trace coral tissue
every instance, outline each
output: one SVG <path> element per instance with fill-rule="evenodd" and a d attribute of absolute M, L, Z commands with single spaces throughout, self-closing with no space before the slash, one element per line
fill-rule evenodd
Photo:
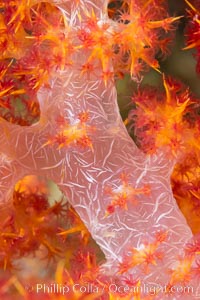
<path fill-rule="evenodd" d="M 183 117 L 189 111 L 194 101 L 186 89 L 163 75 L 164 92 L 147 89 L 132 96 L 136 107 L 129 115 L 127 122 L 133 122 L 138 140 L 139 149 L 128 134 L 119 112 L 114 78 L 129 72 L 132 79 L 139 82 L 144 71 L 150 67 L 159 72 L 159 64 L 156 58 L 158 51 L 164 58 L 169 52 L 168 46 L 178 17 L 169 16 L 165 1 L 150 0 L 118 1 L 119 13 L 115 13 L 104 0 L 41 1 L 33 0 L 17 0 L 13 1 L 0 1 L 0 143 L 0 191 L 2 220 L 0 242 L 0 264 L 6 275 L 0 286 L 0 292 L 5 299 L 53 299 L 53 284 L 50 279 L 43 283 L 33 276 L 25 280 L 15 268 L 17 262 L 44 247 L 50 260 L 60 254 L 62 259 L 58 259 L 55 267 L 54 288 L 55 299 L 63 299 L 61 285 L 66 285 L 66 299 L 198 299 L 199 257 L 200 241 L 197 237 L 192 239 L 192 233 L 174 199 L 170 183 L 170 177 L 176 162 L 180 162 L 186 149 L 199 149 L 193 144 L 198 132 L 198 125 L 190 124 Z M 49 205 L 46 189 L 37 182 L 38 191 L 31 191 L 35 176 L 53 180 L 67 197 L 72 207 L 67 209 L 62 201 Z M 89 244 L 91 236 L 106 257 L 103 264 L 94 263 L 95 250 L 91 251 Z M 59 218 L 71 220 L 71 228 L 65 229 L 63 223 L 59 224 Z M 73 247 L 68 239 L 76 233 L 77 244 Z M 73 256 L 79 243 L 82 247 L 82 252 Z M 44 291 L 45 284 L 49 284 L 52 288 L 48 293 Z M 29 183 L 22 181 L 28 174 L 32 176 Z M 189 292 L 184 292 L 187 286 L 193 287 Z M 80 286 L 88 286 L 82 293 Z M 17 108 L 21 107 L 22 113 L 16 113 Z M 58 239 L 59 248 L 53 238 Z M 25 288 L 28 283 L 32 290 Z M 152 291 L 146 291 L 151 285 Z M 180 139 L 184 131 L 184 139 Z"/>

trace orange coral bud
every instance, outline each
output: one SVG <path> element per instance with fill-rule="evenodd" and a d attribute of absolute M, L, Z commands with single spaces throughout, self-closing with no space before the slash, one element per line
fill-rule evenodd
<path fill-rule="evenodd" d="M 121 185 L 117 188 L 106 187 L 105 189 L 105 193 L 110 196 L 111 200 L 111 204 L 107 206 L 107 212 L 108 216 L 109 214 L 114 212 L 116 207 L 118 207 L 127 210 L 128 208 L 128 203 L 134 204 L 135 205 L 137 204 L 137 200 L 134 196 L 141 194 L 149 195 L 151 190 L 149 185 L 144 185 L 144 187 L 140 188 L 133 188 L 129 182 L 128 179 L 128 175 L 124 173 L 121 173 L 120 178 L 121 182 L 122 180 L 122 185 Z"/>
<path fill-rule="evenodd" d="M 165 95 L 154 89 L 156 88 L 148 88 L 141 93 L 139 92 L 133 99 L 137 105 L 136 110 L 132 111 L 129 116 L 129 120 L 133 118 L 135 129 L 135 134 L 139 145 L 148 153 L 156 151 L 160 148 L 165 151 L 169 156 L 174 157 L 180 156 L 187 145 L 195 141 L 193 133 L 188 124 L 185 120 L 185 116 L 190 109 L 191 105 L 195 103 L 193 100 L 193 96 L 189 94 L 188 88 L 186 88 L 179 83 L 169 78 L 163 77 L 163 82 L 165 89 Z"/>
<path fill-rule="evenodd" d="M 89 119 L 89 113 L 87 112 L 83 112 L 78 115 L 78 119 L 74 120 L 75 121 L 71 124 L 66 122 L 63 118 L 59 118 L 57 122 L 60 128 L 58 129 L 58 133 L 54 136 L 48 139 L 48 140 L 43 146 L 58 144 L 58 149 L 65 147 L 80 145 L 84 148 L 90 147 L 89 148 L 93 149 L 92 142 L 92 141 L 88 135 L 88 133 L 89 133 L 95 130 L 95 128 L 86 124 L 86 123 Z"/>
<path fill-rule="evenodd" d="M 170 285 L 182 284 L 187 285 L 191 279 L 192 269 L 193 257 L 185 257 L 187 258 L 183 258 L 179 259 L 179 261 L 177 265 L 174 269 L 170 270 L 171 275 L 170 284 Z"/>
<path fill-rule="evenodd" d="M 137 266 L 141 267 L 146 274 L 147 272 L 148 274 L 150 265 L 156 265 L 158 260 L 162 260 L 164 255 L 163 251 L 159 251 L 159 246 L 164 242 L 166 241 L 167 236 L 167 232 L 163 231 L 157 231 L 155 235 L 154 240 L 152 243 L 148 242 L 141 244 L 138 248 L 134 248 L 130 249 L 131 254 L 130 255 L 126 255 L 123 261 L 119 266 L 119 274 L 122 274 L 133 268 Z"/>
<path fill-rule="evenodd" d="M 89 113 L 87 112 L 83 112 L 79 114 L 78 117 L 81 122 L 82 123 L 86 123 L 89 119 Z"/>

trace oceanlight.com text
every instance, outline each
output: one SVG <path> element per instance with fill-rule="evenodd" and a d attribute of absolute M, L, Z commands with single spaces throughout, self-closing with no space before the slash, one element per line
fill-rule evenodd
<path fill-rule="evenodd" d="M 165 286 L 157 285 L 143 284 L 139 286 L 123 285 L 118 285 L 114 283 L 108 285 L 102 286 L 98 286 L 94 284 L 89 283 L 85 284 L 80 284 L 76 283 L 72 285 L 52 283 L 50 284 L 37 283 L 34 289 L 37 293 L 60 294 L 79 293 L 83 294 L 87 293 L 96 294 L 101 294 L 107 291 L 112 294 L 131 294 L 135 295 L 144 294 L 148 295 L 165 294 L 194 294 L 194 290 L 192 286 L 180 286 L 182 285 L 173 286 L 163 285 Z"/>

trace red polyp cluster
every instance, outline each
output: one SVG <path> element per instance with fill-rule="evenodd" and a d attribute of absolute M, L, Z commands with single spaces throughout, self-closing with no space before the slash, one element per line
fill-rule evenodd
<path fill-rule="evenodd" d="M 187 87 L 173 79 L 169 78 L 164 78 L 163 82 L 164 84 L 165 92 L 162 92 L 155 88 L 148 87 L 140 91 L 133 95 L 132 100 L 136 107 L 129 113 L 129 120 L 132 124 L 138 145 L 145 153 L 155 153 L 161 149 L 170 157 L 177 157 L 180 155 L 182 160 L 182 158 L 191 146 L 193 143 L 193 151 L 199 147 L 194 147 L 196 142 L 197 128 L 197 122 L 192 125 L 193 120 L 191 118 L 193 111 L 196 107 L 197 102 L 194 96 L 191 95 Z"/>
<path fill-rule="evenodd" d="M 106 215 L 107 216 L 115 212 L 116 208 L 118 208 L 124 210 L 128 210 L 129 205 L 136 205 L 136 207 L 138 202 L 137 197 L 137 195 L 149 195 L 151 190 L 149 185 L 144 185 L 143 187 L 139 188 L 134 188 L 126 174 L 122 173 L 120 177 L 120 183 L 117 187 L 113 187 L 107 186 L 105 190 L 105 197 L 107 194 L 107 197 L 111 198 L 111 203 L 107 206 Z"/>
<path fill-rule="evenodd" d="M 142 2 L 138 1 L 124 1 L 122 7 L 118 10 L 119 19 L 114 21 L 100 21 L 93 11 L 84 10 L 84 16 L 79 15 L 80 25 L 76 30 L 70 27 L 65 17 L 53 2 L 29 1 L 0 1 L 0 28 L 1 32 L 0 43 L 0 110 L 1 116 L 10 122 L 22 125 L 29 125 L 38 120 L 40 113 L 37 97 L 37 92 L 41 86 L 48 85 L 48 81 L 53 72 L 59 69 L 61 70 L 72 65 L 72 54 L 82 51 L 87 58 L 80 67 L 82 76 L 87 75 L 87 79 L 92 74 L 103 79 L 106 85 L 115 76 L 122 77 L 124 73 L 131 73 L 132 77 L 138 78 L 147 65 L 156 69 L 160 66 L 154 56 L 159 53 L 164 56 L 168 51 L 169 41 L 174 28 L 174 22 L 177 18 L 168 17 L 167 10 L 155 1 Z M 156 8 L 154 12 L 151 8 L 152 3 Z M 111 60 L 114 66 L 114 72 L 111 66 Z M 16 106 L 20 108 L 16 113 Z M 101 68 L 102 72 L 96 71 Z"/>
<path fill-rule="evenodd" d="M 99 251 L 95 243 L 92 241 L 91 236 L 84 224 L 80 219 L 78 215 L 72 207 L 68 204 L 67 200 L 63 197 L 59 200 L 51 204 L 48 198 L 48 189 L 47 182 L 43 179 L 39 179 L 34 176 L 28 176 L 16 184 L 13 196 L 13 201 L 11 205 L 7 207 L 2 215 L 0 242 L 1 251 L 0 262 L 0 267 L 5 271 L 9 271 L 12 273 L 15 269 L 18 270 L 20 265 L 16 264 L 17 260 L 23 257 L 29 260 L 32 255 L 38 257 L 46 262 L 51 263 L 54 261 L 54 266 L 60 259 L 64 259 L 67 252 L 68 270 L 72 277 L 78 274 L 80 278 L 82 273 L 88 271 L 88 266 L 85 261 L 87 256 L 93 256 L 94 261 Z M 75 257 L 75 252 L 83 251 L 83 256 L 84 260 L 81 269 L 74 272 L 74 268 L 77 267 L 78 260 Z M 47 268 L 46 275 L 49 273 Z"/>
<path fill-rule="evenodd" d="M 187 46 L 183 49 L 190 49 L 194 48 L 196 49 L 196 53 L 195 56 L 197 60 L 197 64 L 196 68 L 198 75 L 200 72 L 200 8 L 199 1 L 194 0 L 192 1 L 185 0 L 188 6 L 188 14 L 189 20 L 186 32 L 187 44 Z"/>
<path fill-rule="evenodd" d="M 169 44 L 173 30 L 175 27 L 174 23 L 178 18 L 169 17 L 165 6 L 158 1 L 124 1 L 122 6 L 118 11 L 118 19 L 110 22 L 102 20 L 101 23 L 93 11 L 84 10 L 84 16 L 79 15 L 80 25 L 77 30 L 71 28 L 59 9 L 52 2 L 29 1 L 28 4 L 24 1 L 1 1 L 1 11 L 0 15 L 1 29 L 1 37 L 0 41 L 1 55 L 1 59 L 12 61 L 12 71 L 13 77 L 18 79 L 23 86 L 24 92 L 29 95 L 30 90 L 36 92 L 42 85 L 47 83 L 52 70 L 58 68 L 62 69 L 67 65 L 72 65 L 71 55 L 77 51 L 82 51 L 89 57 L 81 67 L 83 73 L 87 73 L 95 70 L 96 66 L 100 63 L 102 70 L 102 76 L 105 83 L 112 78 L 114 74 L 111 69 L 110 61 L 112 60 L 114 65 L 115 74 L 118 75 L 124 72 L 130 73 L 135 78 L 139 76 L 145 65 L 158 69 L 159 65 L 154 56 L 160 52 L 160 56 L 165 56 L 169 50 Z M 154 5 L 154 11 L 150 8 Z"/>
<path fill-rule="evenodd" d="M 123 262 L 119 265 L 119 274 L 122 274 L 133 268 L 141 268 L 142 272 L 149 273 L 152 266 L 154 267 L 157 265 L 157 261 L 162 259 L 164 256 L 164 252 L 160 249 L 160 245 L 166 241 L 167 239 L 167 232 L 162 231 L 156 233 L 152 241 L 153 242 L 149 242 L 145 241 L 138 246 L 138 248 L 134 248 L 129 250 L 130 254 L 128 254 L 123 258 Z"/>
<path fill-rule="evenodd" d="M 114 35 L 115 46 L 114 59 L 114 68 L 119 71 L 126 72 L 130 70 L 131 76 L 136 80 L 142 72 L 146 69 L 146 65 L 158 70 L 159 66 L 159 62 L 154 56 L 159 55 L 164 58 L 169 52 L 169 46 L 173 31 L 175 28 L 174 22 L 180 18 L 173 18 L 168 15 L 165 1 L 157 1 L 153 0 L 151 1 L 123 1 L 123 5 L 116 11 L 118 12 L 116 16 L 114 14 L 113 18 L 118 24 L 118 31 Z M 154 9 L 151 9 L 153 5 Z"/>
<path fill-rule="evenodd" d="M 39 106 L 37 103 L 37 93 L 40 87 L 44 85 L 48 85 L 48 81 L 53 70 L 64 68 L 65 64 L 71 64 L 70 55 L 72 51 L 70 40 L 66 39 L 67 31 L 65 27 L 65 21 L 63 16 L 55 5 L 47 2 L 35 1 L 1 1 L 0 6 L 0 29 L 1 33 L 0 40 L 0 84 L 1 88 L 0 99 L 0 108 L 1 116 L 10 122 L 22 125 L 30 125 L 33 121 L 39 117 Z M 13 111 L 18 101 L 23 108 L 23 112 L 19 112 L 19 116 Z"/>
<path fill-rule="evenodd" d="M 50 145 L 57 145 L 57 149 L 73 147 L 73 146 L 81 148 L 93 148 L 92 145 L 92 141 L 90 137 L 88 136 L 95 132 L 95 127 L 93 127 L 87 124 L 89 119 L 89 114 L 86 112 L 82 112 L 80 113 L 79 113 L 78 117 L 68 122 L 63 118 L 61 117 L 57 120 L 56 124 L 58 125 L 56 128 L 56 132 L 53 136 L 48 138 L 48 141 L 42 146 L 44 147 Z"/>
<path fill-rule="evenodd" d="M 171 177 L 171 183 L 174 196 L 176 199 L 179 206 L 185 215 L 188 223 L 192 229 L 194 234 L 199 232 L 199 227 L 200 205 L 200 191 L 199 186 L 200 182 L 199 177 L 200 166 L 199 153 L 199 148 L 196 152 L 194 148 L 193 151 L 186 152 L 183 160 L 176 164 Z"/>

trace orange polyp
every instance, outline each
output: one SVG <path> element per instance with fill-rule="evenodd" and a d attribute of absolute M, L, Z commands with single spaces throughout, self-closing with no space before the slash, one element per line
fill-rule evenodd
<path fill-rule="evenodd" d="M 119 274 L 122 274 L 133 268 L 137 266 L 140 266 L 144 268 L 144 272 L 147 273 L 149 272 L 149 265 L 156 265 L 156 256 L 155 254 L 156 248 L 155 246 L 150 244 L 143 249 L 138 249 L 140 250 L 134 249 L 131 250 L 132 253 L 130 257 L 128 257 L 128 263 L 122 264 L 124 263 L 121 264 Z"/>
<path fill-rule="evenodd" d="M 80 137 L 77 141 L 77 145 L 78 144 L 84 148 L 88 148 L 88 147 L 92 149 L 93 151 L 93 147 L 91 139 L 87 136 L 82 136 L 84 137 Z"/>
<path fill-rule="evenodd" d="M 195 257 L 188 257 L 180 259 L 178 264 L 177 267 L 170 271 L 171 274 L 170 285 L 176 285 L 177 283 L 180 284 L 180 283 L 186 285 L 190 282 L 191 278 L 192 270 L 192 265 L 194 258 Z"/>
<path fill-rule="evenodd" d="M 129 176 L 125 173 L 121 173 L 120 176 L 120 180 L 122 181 L 122 185 L 119 185 L 117 189 L 109 187 L 105 187 L 105 193 L 112 199 L 110 204 L 107 207 L 106 212 L 106 216 L 110 214 L 115 212 L 115 208 L 118 207 L 121 209 L 127 210 L 128 208 L 128 203 L 130 203 L 133 205 L 137 205 L 138 202 L 136 197 L 135 196 L 142 194 L 149 195 L 151 191 L 151 189 L 149 185 L 145 185 L 141 188 L 133 188 L 129 182 L 128 180 Z"/>
<path fill-rule="evenodd" d="M 172 29 L 171 26 L 173 25 L 171 24 L 181 19 L 184 16 L 180 16 L 178 17 L 170 17 L 163 20 L 155 21 L 149 21 L 148 24 L 149 28 L 162 28 L 166 31 L 168 31 Z"/>
<path fill-rule="evenodd" d="M 81 66 L 81 76 L 85 74 L 86 73 L 88 75 L 94 72 L 95 68 L 93 64 L 89 62 L 87 62 Z"/>
<path fill-rule="evenodd" d="M 95 131 L 95 128 L 91 126 L 86 124 L 88 122 L 89 118 L 89 113 L 87 112 L 81 112 L 83 113 L 79 113 L 78 118 L 75 124 L 71 124 L 67 123 L 62 117 L 61 121 L 58 120 L 58 124 L 60 128 L 58 128 L 58 133 L 54 136 L 50 138 L 49 139 L 43 146 L 58 144 L 58 149 L 60 149 L 64 147 L 75 146 L 79 145 L 80 146 L 84 148 L 89 148 L 93 149 L 92 141 L 88 134 Z"/>
<path fill-rule="evenodd" d="M 136 95 L 134 101 L 137 105 L 134 116 L 135 122 L 135 133 L 141 146 L 144 147 L 144 151 L 150 154 L 154 148 L 155 153 L 159 148 L 166 152 L 167 156 L 173 158 L 179 158 L 185 149 L 195 143 L 194 135 L 195 129 L 189 126 L 184 117 L 185 117 L 190 110 L 190 107 L 195 103 L 194 98 L 190 93 L 190 91 L 179 83 L 167 77 L 163 76 L 163 83 L 165 90 L 165 94 L 163 93 L 158 96 L 152 95 L 153 89 L 148 91 L 147 88 L 145 93 Z M 128 120 L 131 120 L 130 116 Z"/>
<path fill-rule="evenodd" d="M 90 116 L 89 118 L 89 113 L 87 112 L 83 112 L 78 115 L 78 119 L 79 119 L 81 123 L 85 123 L 89 120 Z"/>
<path fill-rule="evenodd" d="M 172 99 L 171 100 L 171 95 L 170 91 L 169 86 L 167 83 L 165 75 L 163 73 L 163 84 L 165 89 L 166 97 L 166 103 L 169 104 L 170 104 Z"/>
<path fill-rule="evenodd" d="M 122 274 L 136 267 L 141 267 L 142 269 L 145 273 L 149 273 L 149 269 L 150 265 L 155 266 L 157 265 L 157 260 L 162 260 L 164 256 L 164 252 L 159 250 L 159 246 L 166 241 L 168 234 L 166 231 L 159 231 L 155 233 L 154 240 L 153 242 L 147 242 L 143 244 L 140 245 L 140 247 L 130 249 L 131 255 L 125 255 L 123 262 L 119 265 L 119 274 Z"/>

